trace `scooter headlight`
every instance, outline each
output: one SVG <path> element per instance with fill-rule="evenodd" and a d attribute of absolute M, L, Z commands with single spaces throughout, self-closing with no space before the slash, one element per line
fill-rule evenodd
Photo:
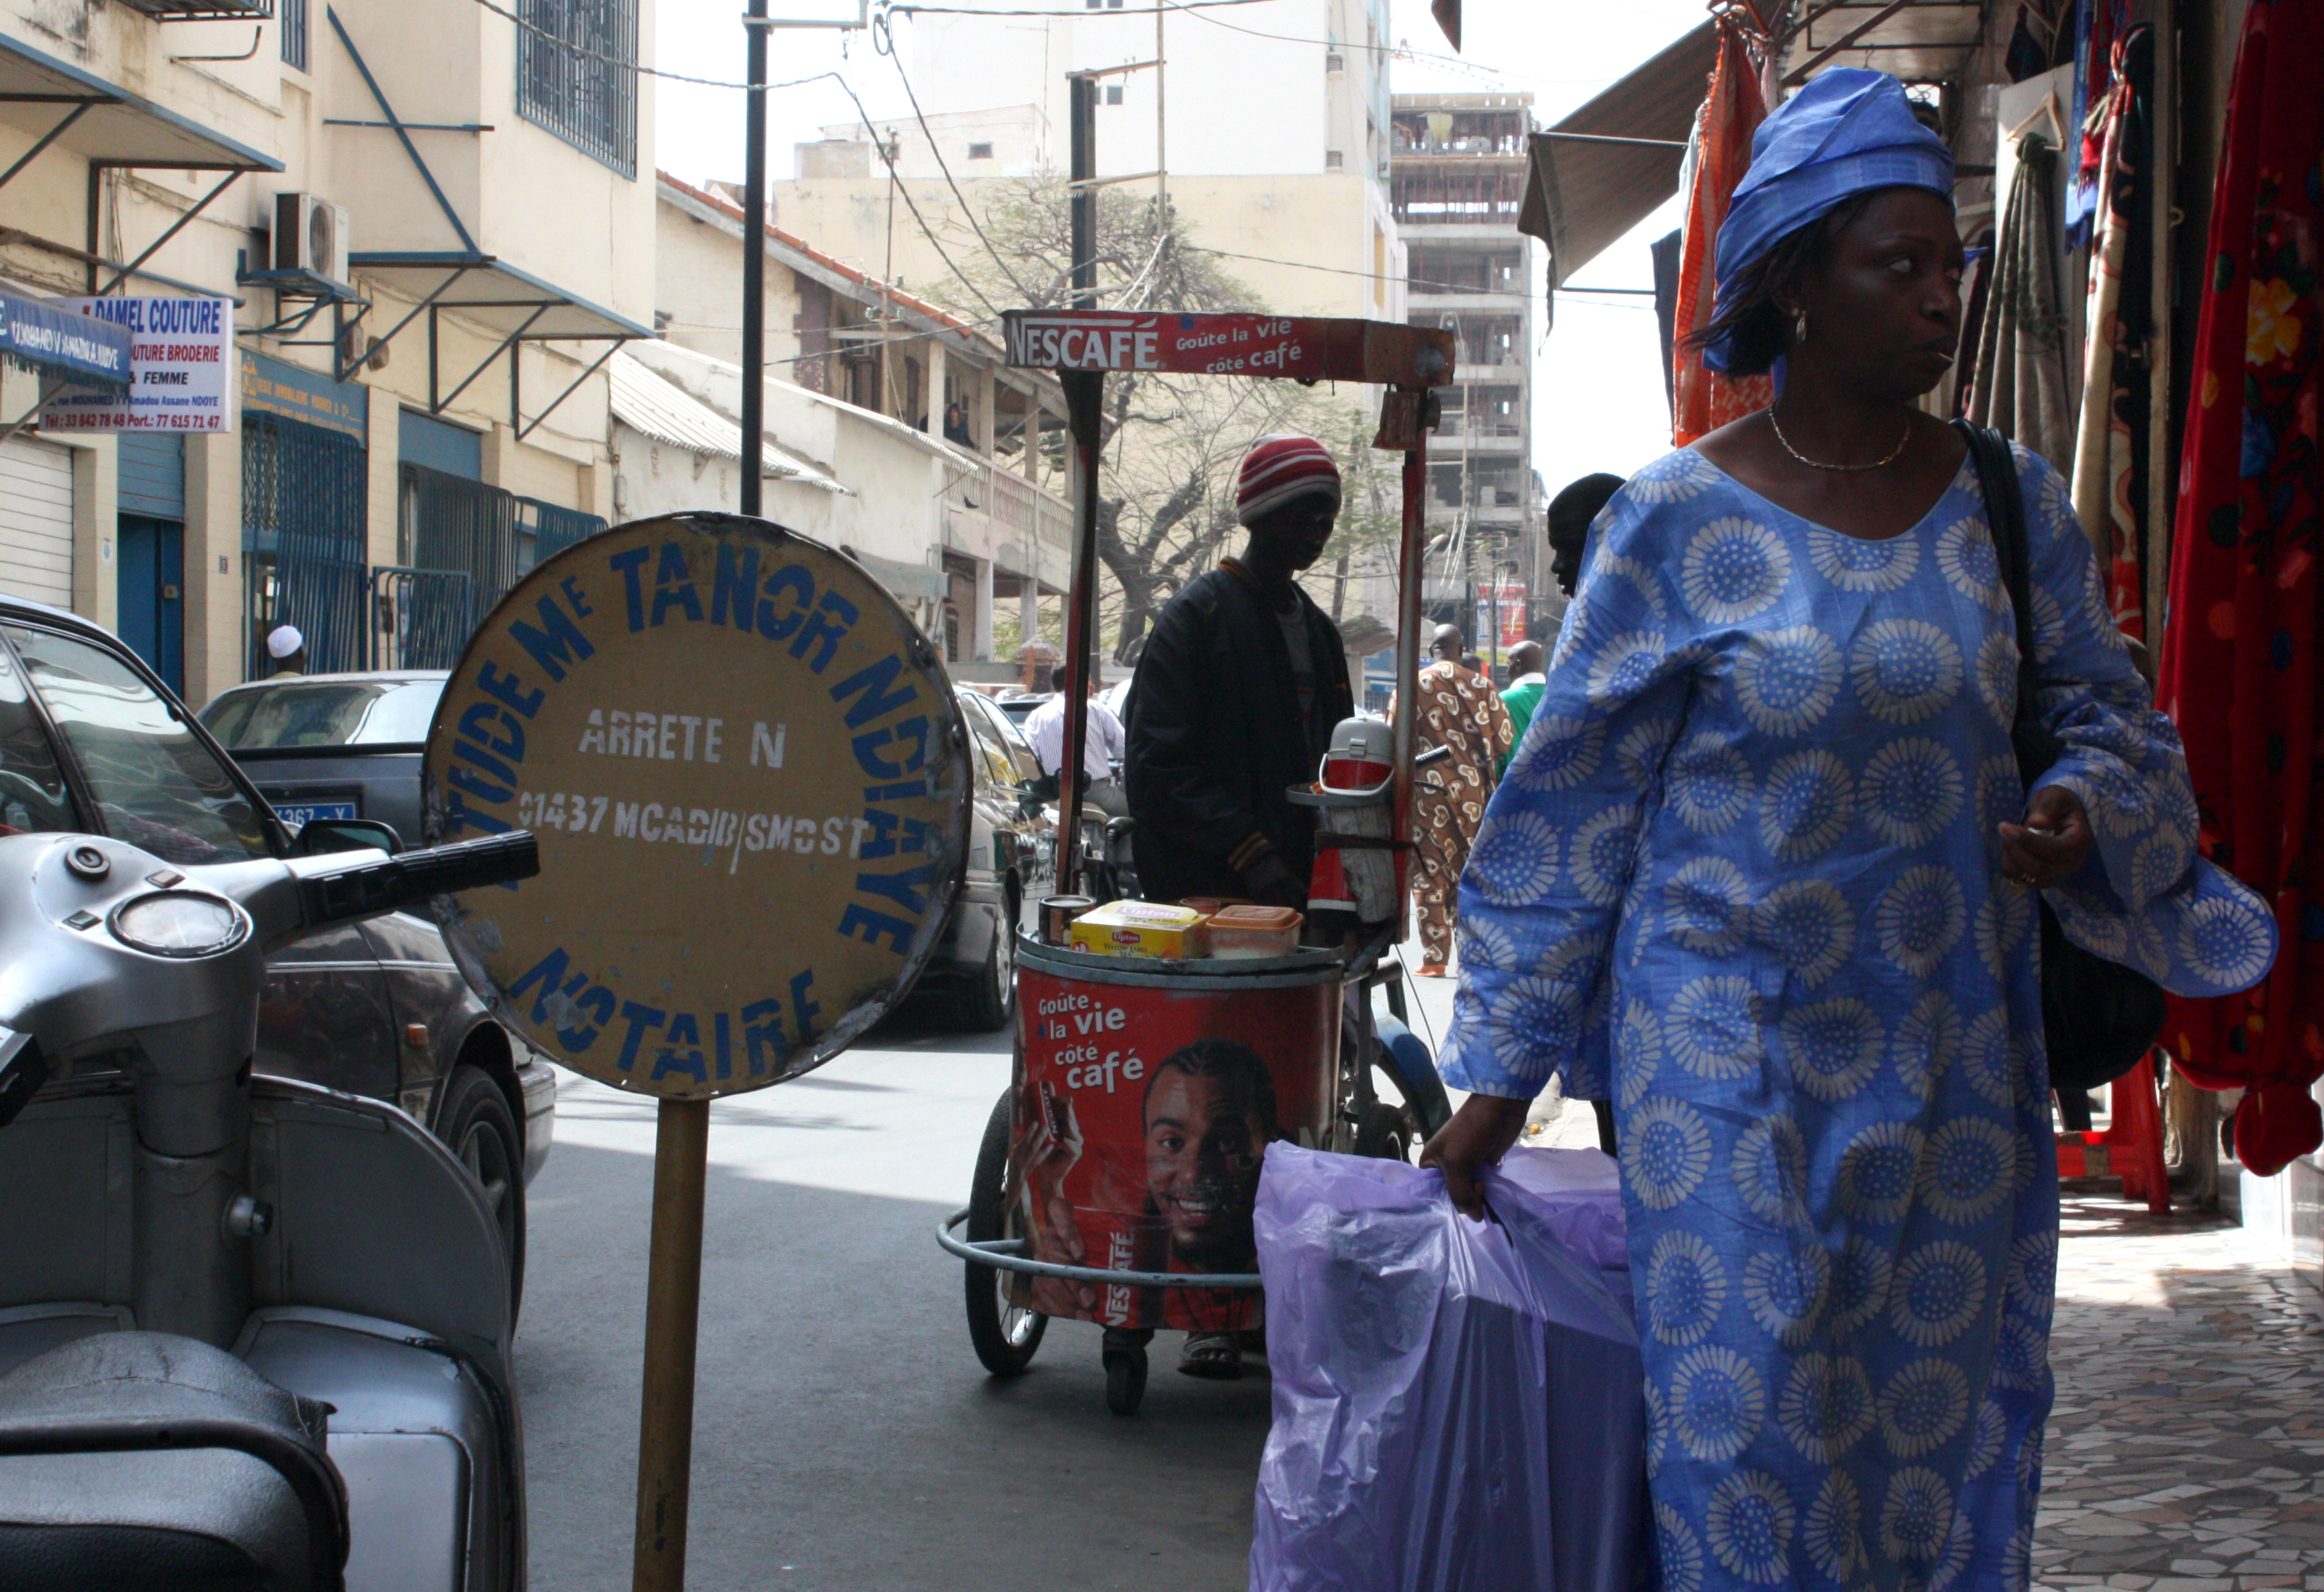
<path fill-rule="evenodd" d="M 214 896 L 181 890 L 165 890 L 142 896 L 121 906 L 113 915 L 110 927 L 115 936 L 125 944 L 150 954 L 178 959 L 195 959 L 219 953 L 238 944 L 248 934 L 248 921 L 230 902 Z"/>

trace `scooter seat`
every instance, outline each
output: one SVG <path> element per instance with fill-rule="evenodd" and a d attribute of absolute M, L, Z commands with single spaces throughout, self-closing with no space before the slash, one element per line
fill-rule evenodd
<path fill-rule="evenodd" d="M 227 1354 L 198 1340 L 158 1332 L 98 1333 L 51 1350 L 0 1378 L 0 1592 L 112 1592 L 112 1588 L 198 1588 L 200 1592 L 340 1592 L 347 1545 L 346 1490 L 325 1449 L 327 1406 L 285 1392 Z"/>

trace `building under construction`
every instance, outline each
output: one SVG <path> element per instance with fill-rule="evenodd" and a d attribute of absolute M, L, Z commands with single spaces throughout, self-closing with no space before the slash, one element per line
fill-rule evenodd
<path fill-rule="evenodd" d="M 1541 492 L 1531 459 L 1531 354 L 1538 335 L 1528 286 L 1532 244 L 1517 225 L 1527 173 L 1527 135 L 1535 130 L 1530 94 L 1422 94 L 1394 96 L 1391 206 L 1407 250 L 1409 323 L 1452 330 L 1459 349 L 1455 384 L 1443 391 L 1443 421 L 1431 443 L 1429 605 L 1440 620 L 1459 623 L 1489 662 L 1520 635 L 1544 633 L 1536 618 L 1536 571 L 1547 572 L 1541 540 Z"/>

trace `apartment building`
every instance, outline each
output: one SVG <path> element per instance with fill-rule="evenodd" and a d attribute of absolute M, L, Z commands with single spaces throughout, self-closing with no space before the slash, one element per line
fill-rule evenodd
<path fill-rule="evenodd" d="M 106 418 L 88 401 L 129 384 L 19 357 L 0 380 L 0 588 L 54 602 L 117 630 L 195 703 L 256 671 L 264 632 L 283 621 L 300 626 L 315 669 L 448 663 L 473 621 L 535 558 L 603 525 L 612 507 L 607 362 L 623 342 L 652 336 L 652 191 L 638 151 L 652 116 L 650 0 L 530 0 L 527 26 L 466 0 L 0 0 L 0 295 L 32 319 L 101 297 L 96 317 L 175 326 L 215 316 L 206 366 L 127 372 L 138 385 L 190 382 L 197 409 Z"/>
<path fill-rule="evenodd" d="M 1544 586 L 1548 565 L 1541 543 L 1541 489 L 1532 464 L 1532 353 L 1540 332 L 1534 314 L 1532 244 L 1517 225 L 1527 175 L 1527 135 L 1535 130 L 1529 94 L 1397 95 L 1393 101 L 1392 206 L 1407 252 L 1409 324 L 1452 330 L 1458 346 L 1455 383 L 1443 392 L 1443 421 L 1431 443 L 1428 517 L 1435 549 L 1427 566 L 1426 599 L 1440 621 L 1459 623 L 1487 657 L 1531 632 L 1559 605 Z"/>
<path fill-rule="evenodd" d="M 922 216 L 956 253 L 977 247 L 946 172 L 975 209 L 991 202 L 998 183 L 1070 170 L 1069 73 L 1098 71 L 1094 169 L 1119 191 L 1137 198 L 1163 194 L 1198 246 L 1218 251 L 1218 265 L 1250 290 L 1253 308 L 1283 313 L 1400 318 L 1404 312 L 1403 258 L 1389 206 L 1388 14 L 1385 0 L 1272 0 L 1238 12 L 1233 28 L 1200 10 L 1120 15 L 1120 5 L 1037 16 L 920 14 L 912 19 L 910 71 L 926 126 L 914 117 L 830 127 L 822 142 L 798 145 L 794 179 L 772 185 L 776 223 L 853 264 L 957 306 L 961 295 L 944 260 L 890 189 L 881 146 L 894 147 L 896 175 Z M 1267 84 L 1266 115 L 1252 115 L 1249 85 Z"/>

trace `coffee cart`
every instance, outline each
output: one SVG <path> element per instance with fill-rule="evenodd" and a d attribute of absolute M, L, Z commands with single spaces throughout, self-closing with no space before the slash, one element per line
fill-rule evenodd
<path fill-rule="evenodd" d="M 1386 860 L 1393 884 L 1336 947 L 1250 960 L 1168 960 L 1096 954 L 1023 935 L 1017 945 L 1018 1028 L 1011 1087 L 996 1104 L 981 1146 L 968 1205 L 939 1224 L 938 1244 L 964 1260 L 970 1336 L 982 1363 L 995 1376 L 1025 1372 L 1053 1316 L 1102 1325 L 1109 1407 L 1132 1414 L 1144 1394 L 1147 1342 L 1157 1329 L 1248 1333 L 1264 1321 L 1249 1216 L 1266 1144 L 1280 1139 L 1351 1154 L 1407 1156 L 1449 1110 L 1425 1046 L 1406 1029 L 1397 945 L 1406 933 L 1426 445 L 1454 359 L 1452 333 L 1358 319 L 1077 309 L 1007 312 L 1003 320 L 1011 365 L 1055 370 L 1065 391 L 1074 456 L 1075 541 L 1067 616 L 1061 813 L 1082 809 L 1086 691 L 1096 630 L 1098 477 L 1103 382 L 1109 373 L 1146 372 L 1385 386 L 1377 447 L 1403 453 L 1396 677 L 1401 710 L 1391 728 L 1388 777 L 1349 800 L 1371 803 L 1380 822 L 1318 838 Z M 1060 847 L 1058 890 L 1075 891 L 1078 857 Z M 1397 1086 L 1400 1104 L 1379 1097 L 1375 1071 Z"/>

